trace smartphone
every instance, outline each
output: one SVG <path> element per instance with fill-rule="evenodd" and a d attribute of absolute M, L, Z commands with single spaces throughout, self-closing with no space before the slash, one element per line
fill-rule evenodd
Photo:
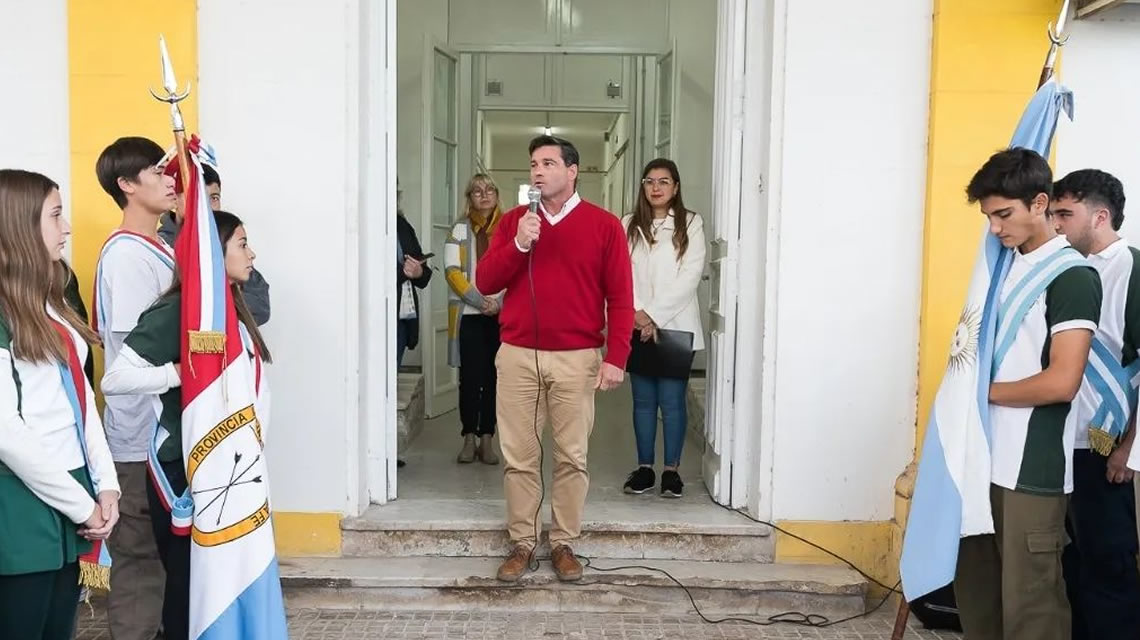
<path fill-rule="evenodd" d="M 435 254 L 433 253 L 428 253 L 424 255 L 423 255 L 419 262 L 424 263 L 431 258 L 435 256 Z"/>

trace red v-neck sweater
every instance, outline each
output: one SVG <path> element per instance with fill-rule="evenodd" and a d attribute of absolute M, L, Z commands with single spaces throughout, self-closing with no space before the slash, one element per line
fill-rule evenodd
<path fill-rule="evenodd" d="M 515 241 L 519 221 L 528 209 L 523 205 L 504 214 L 487 252 L 477 264 L 477 284 L 482 293 L 490 295 L 506 289 L 500 316 L 501 340 L 511 345 L 548 351 L 559 351 L 607 347 L 605 361 L 624 370 L 631 349 L 630 342 L 634 325 L 632 271 L 626 235 L 618 218 L 598 206 L 583 201 L 553 227 L 540 212 L 541 229 L 539 239 L 528 253 L 519 251 Z M 534 305 L 527 270 L 533 253 Z"/>

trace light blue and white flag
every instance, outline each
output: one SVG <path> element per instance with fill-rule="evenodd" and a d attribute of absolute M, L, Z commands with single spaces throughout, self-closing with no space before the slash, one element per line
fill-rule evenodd
<path fill-rule="evenodd" d="M 951 345 L 948 365 L 931 409 L 903 544 L 900 567 L 904 596 L 908 602 L 951 583 L 955 575 L 960 537 L 994 532 L 989 493 L 991 481 L 990 436 L 988 400 L 997 330 L 997 313 L 1001 289 L 1014 254 L 986 229 L 983 233 L 964 305 Z M 1073 93 L 1051 80 L 1038 89 L 1019 121 L 1010 146 L 1031 149 L 1047 157 L 1061 111 L 1072 117 Z"/>

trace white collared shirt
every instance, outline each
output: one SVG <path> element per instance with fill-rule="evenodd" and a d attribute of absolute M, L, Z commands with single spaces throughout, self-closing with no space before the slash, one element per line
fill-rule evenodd
<path fill-rule="evenodd" d="M 564 204 L 560 211 L 553 215 L 551 215 L 540 201 L 539 208 L 551 226 L 556 225 L 567 217 L 582 201 L 576 190 L 569 199 Z M 515 242 L 516 248 L 521 252 L 526 253 L 529 249 L 524 249 L 518 242 L 516 237 Z"/>
<path fill-rule="evenodd" d="M 550 214 L 542 203 L 539 204 L 540 209 L 550 224 L 554 226 L 567 217 L 581 201 L 579 194 L 575 191 L 569 199 L 564 204 L 560 211 L 553 215 Z"/>

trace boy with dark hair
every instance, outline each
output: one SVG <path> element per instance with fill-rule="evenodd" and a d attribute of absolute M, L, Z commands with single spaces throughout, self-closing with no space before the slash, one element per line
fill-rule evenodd
<path fill-rule="evenodd" d="M 1067 526 L 1072 543 L 1066 547 L 1063 557 L 1066 583 L 1073 612 L 1073 637 L 1079 639 L 1112 638 L 1140 638 L 1140 574 L 1135 561 L 1138 550 L 1133 472 L 1126 467 L 1136 432 L 1132 422 L 1137 393 L 1130 380 L 1140 369 L 1140 253 L 1117 234 L 1124 217 L 1124 190 L 1119 180 L 1104 171 L 1085 169 L 1071 173 L 1055 184 L 1051 210 L 1057 228 L 1100 274 L 1103 290 L 1101 313 L 1085 378 L 1071 412 L 1076 428 L 1073 474 L 1074 485 L 1068 512 Z"/>
<path fill-rule="evenodd" d="M 157 143 L 145 138 L 127 137 L 116 140 L 99 155 L 95 170 L 101 186 L 123 211 L 122 222 L 103 245 L 97 264 L 92 311 L 93 325 L 102 340 L 108 369 L 123 347 L 124 339 L 136 325 L 139 317 L 171 284 L 174 272 L 174 250 L 157 235 L 159 217 L 175 205 L 174 181 L 163 173 L 161 162 L 165 152 Z M 109 540 L 113 558 L 108 613 L 111 635 L 118 640 L 153 640 L 159 629 L 163 604 L 164 574 L 151 527 L 146 487 L 148 480 L 146 462 L 156 422 L 152 397 L 147 395 L 107 396 L 104 417 L 107 440 L 115 462 L 122 493 L 120 501 L 121 522 Z"/>
<path fill-rule="evenodd" d="M 1068 495 L 1072 490 L 1073 421 L 1069 410 L 1081 384 L 1094 331 L 1100 316 L 1101 286 L 1096 271 L 1057 233 L 1047 211 L 1052 190 L 1052 173 L 1045 159 L 1033 151 L 1017 148 L 996 153 L 976 173 L 967 188 L 968 199 L 989 219 L 990 231 L 1013 253 L 1012 264 L 1000 288 L 989 397 L 991 476 L 990 498 L 995 534 L 965 537 L 960 542 L 955 589 L 964 631 L 971 640 L 1069 639 L 1071 628 L 1070 610 L 1060 566 Z"/>
<path fill-rule="evenodd" d="M 248 282 L 242 284 L 242 291 L 253 318 L 258 326 L 264 325 L 269 321 L 271 313 L 268 283 L 260 272 L 254 268 Z M 182 197 L 178 197 L 176 206 L 170 211 L 163 214 L 158 233 L 169 245 L 173 246 L 181 226 L 182 215 L 181 210 Z M 221 180 L 217 171 L 208 164 L 202 163 L 203 177 L 211 210 L 218 211 L 221 207 Z"/>

